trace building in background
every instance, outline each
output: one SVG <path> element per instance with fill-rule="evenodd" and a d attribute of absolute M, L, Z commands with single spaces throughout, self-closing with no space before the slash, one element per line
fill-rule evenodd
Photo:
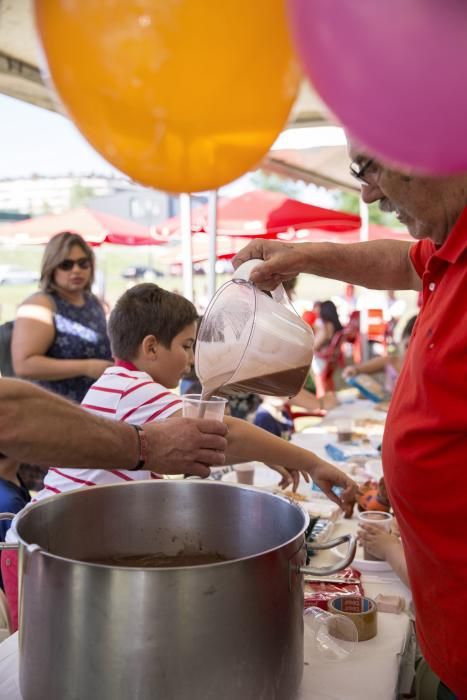
<path fill-rule="evenodd" d="M 141 186 L 126 178 L 90 174 L 81 176 L 70 175 L 47 177 L 36 175 L 30 177 L 16 178 L 0 180 L 0 212 L 4 212 L 3 220 L 12 220 L 49 214 L 60 213 L 71 208 L 84 205 L 97 210 L 128 219 L 147 226 L 155 225 L 179 213 L 179 204 L 178 197 L 162 192 Z M 206 197 L 194 196 L 193 207 L 206 202 Z"/>

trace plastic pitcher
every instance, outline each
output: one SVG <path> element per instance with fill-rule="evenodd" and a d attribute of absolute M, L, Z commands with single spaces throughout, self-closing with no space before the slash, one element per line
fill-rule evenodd
<path fill-rule="evenodd" d="M 195 369 L 203 387 L 204 395 L 215 393 L 230 394 L 249 392 L 277 396 L 294 396 L 302 387 L 308 374 L 313 354 L 314 338 L 311 328 L 299 316 L 288 299 L 283 286 L 279 285 L 271 294 L 261 291 L 249 281 L 250 271 L 262 261 L 249 260 L 237 269 L 232 280 L 223 285 L 214 296 L 205 313 L 198 332 L 195 355 Z"/>

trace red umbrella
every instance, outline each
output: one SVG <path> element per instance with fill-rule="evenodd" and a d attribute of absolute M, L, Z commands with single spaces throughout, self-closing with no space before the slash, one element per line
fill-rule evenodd
<path fill-rule="evenodd" d="M 224 199 L 218 204 L 217 234 L 226 236 L 276 238 L 278 234 L 293 229 L 317 229 L 337 233 L 358 230 L 362 224 L 358 215 L 323 208 L 291 199 L 281 193 L 257 190 L 232 199 Z M 208 227 L 208 209 L 206 205 L 192 210 L 192 232 L 206 232 Z M 180 218 L 176 216 L 157 226 L 157 231 L 164 236 L 171 236 L 180 230 Z"/>
<path fill-rule="evenodd" d="M 80 234 L 88 244 L 97 246 L 103 243 L 110 243 L 124 245 L 152 245 L 166 242 L 159 237 L 151 235 L 149 228 L 128 220 L 95 210 L 83 207 L 79 207 L 56 215 L 48 215 L 36 217 L 12 223 L 0 225 L 0 242 L 19 245 L 40 244 L 45 244 L 56 234 L 64 231 L 68 231 Z"/>

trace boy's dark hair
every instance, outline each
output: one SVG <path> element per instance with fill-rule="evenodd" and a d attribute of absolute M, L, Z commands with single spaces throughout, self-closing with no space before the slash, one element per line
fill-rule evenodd
<path fill-rule="evenodd" d="M 153 283 L 145 283 L 134 286 L 120 297 L 110 315 L 108 323 L 108 331 L 114 356 L 120 359 L 130 361 L 136 357 L 139 347 L 146 336 L 153 334 L 164 347 L 169 348 L 174 338 L 188 325 L 196 321 L 198 317 L 196 309 L 192 303 L 182 296 L 165 290 Z"/>

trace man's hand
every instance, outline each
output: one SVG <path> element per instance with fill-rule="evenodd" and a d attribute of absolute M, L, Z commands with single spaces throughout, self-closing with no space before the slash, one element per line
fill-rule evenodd
<path fill-rule="evenodd" d="M 305 270 L 306 257 L 304 245 L 265 240 L 251 242 L 234 257 L 232 261 L 235 269 L 251 258 L 263 259 L 265 263 L 254 268 L 249 279 L 262 289 L 271 290 L 278 286 L 283 281 L 293 278 Z"/>
<path fill-rule="evenodd" d="M 144 425 L 148 443 L 148 455 L 145 468 L 155 472 L 166 474 L 186 474 L 207 477 L 210 473 L 209 466 L 223 465 L 225 461 L 226 440 L 227 426 L 219 421 L 203 419 L 174 418 L 161 422 Z"/>

